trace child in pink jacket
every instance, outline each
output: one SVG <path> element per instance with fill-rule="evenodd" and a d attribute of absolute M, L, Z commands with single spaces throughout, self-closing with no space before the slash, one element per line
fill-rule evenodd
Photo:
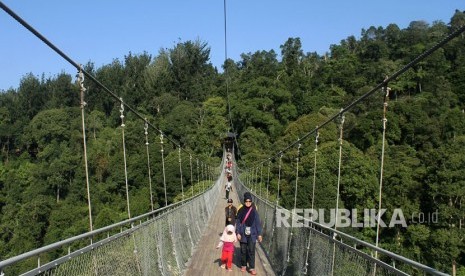
<path fill-rule="evenodd" d="M 226 226 L 220 239 L 220 241 L 217 247 L 216 248 L 224 247 L 222 249 L 221 260 L 222 264 L 221 266 L 222 268 L 226 268 L 228 271 L 232 271 L 232 264 L 235 246 L 234 248 L 234 242 L 237 242 L 237 240 L 234 226 L 230 224 Z"/>

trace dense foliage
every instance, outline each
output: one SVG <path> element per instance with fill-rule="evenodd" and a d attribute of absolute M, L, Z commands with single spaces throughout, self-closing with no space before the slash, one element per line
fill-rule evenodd
<path fill-rule="evenodd" d="M 330 47 L 330 52 L 322 56 L 315 53 L 303 53 L 300 38 L 290 38 L 280 46 L 280 59 L 274 50 L 243 54 L 240 61 L 226 60 L 221 74 L 209 62 L 209 46 L 201 41 L 179 42 L 173 49 L 162 50 L 154 57 L 147 53 L 126 56 L 123 60 L 96 69 L 91 62 L 84 67 L 107 87 L 114 91 L 163 132 L 202 159 L 218 163 L 221 152 L 221 141 L 229 130 L 237 133 L 240 167 L 254 166 L 301 137 L 376 85 L 465 22 L 465 14 L 456 12 L 449 23 L 414 21 L 404 30 L 395 25 L 362 29 L 360 40 L 351 36 Z M 405 228 L 386 228 L 381 230 L 381 247 L 449 273 L 455 264 L 460 274 L 465 272 L 465 173 L 465 38 L 462 34 L 390 84 L 384 175 L 383 208 L 402 208 L 410 224 Z M 0 254 L 2 259 L 87 231 L 88 221 L 79 94 L 79 87 L 67 73 L 48 79 L 28 75 L 23 78 L 18 89 L 3 91 L 0 96 Z M 126 218 L 125 179 L 122 157 L 120 105 L 96 84 L 86 81 L 86 131 L 95 229 Z M 377 208 L 382 127 L 383 95 L 377 94 L 358 105 L 346 115 L 341 176 L 341 204 L 346 208 Z M 132 215 L 143 214 L 151 209 L 147 179 L 147 162 L 143 121 L 127 111 L 125 115 L 128 174 Z M 338 126 L 336 122 L 327 125 L 320 133 L 315 208 L 334 208 L 338 159 Z M 298 207 L 310 208 L 313 173 L 313 142 L 310 138 L 302 147 Z M 156 207 L 164 205 L 159 133 L 149 128 L 149 134 Z M 181 191 L 177 148 L 165 139 L 165 161 L 167 165 L 168 202 L 172 202 Z M 291 154 L 286 154 L 280 196 L 285 207 L 293 207 L 295 174 Z M 365 228 L 359 231 L 347 230 L 359 238 L 373 242 L 376 228 Z M 182 160 L 186 188 L 196 183 L 189 175 L 189 155 L 183 155 Z M 420 214 L 436 213 L 438 220 L 415 224 L 414 219 Z M 276 197 L 277 187 L 273 179 L 270 192 Z M 230 129 L 229 114 L 234 128 Z M 274 166 L 271 174 L 278 174 Z"/>

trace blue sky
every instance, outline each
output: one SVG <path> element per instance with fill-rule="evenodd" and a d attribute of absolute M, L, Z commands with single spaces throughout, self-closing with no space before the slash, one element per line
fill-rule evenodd
<path fill-rule="evenodd" d="M 76 1 L 52 0 L 43 1 L 25 0 L 0 0 L 75 61 L 84 64 L 92 60 L 97 68 L 110 63 L 115 59 L 123 60 L 125 55 L 147 52 L 155 57 L 161 48 L 172 48 L 177 42 L 198 39 L 207 43 L 211 47 L 210 62 L 220 68 L 225 58 L 224 43 L 224 0 L 200 0 L 196 1 L 166 0 L 162 1 L 148 0 L 123 1 L 119 0 L 84 0 Z M 331 0 L 324 1 L 296 0 L 281 1 L 273 0 L 226 0 L 228 57 L 236 61 L 240 60 L 240 54 L 273 49 L 279 54 L 281 45 L 290 37 L 300 37 L 304 52 L 315 52 L 322 54 L 328 51 L 331 44 L 338 44 L 341 40 L 353 35 L 359 38 L 362 28 L 385 26 L 394 22 L 402 29 L 407 27 L 411 21 L 423 20 L 430 24 L 437 20 L 448 24 L 456 8 L 463 11 L 465 4 L 462 0 L 394 0 L 389 1 L 371 0 Z M 53 77 L 61 72 L 66 72 L 74 76 L 77 70 L 12 18 L 0 8 L 0 91 L 18 87 L 20 80 L 25 74 L 32 73 L 37 76 Z"/>

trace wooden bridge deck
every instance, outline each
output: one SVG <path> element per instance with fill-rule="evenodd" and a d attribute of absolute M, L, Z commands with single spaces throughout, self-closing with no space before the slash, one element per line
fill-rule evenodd
<path fill-rule="evenodd" d="M 216 205 L 213 213 L 202 237 L 198 244 L 194 253 L 188 264 L 185 274 L 190 276 L 205 275 L 228 275 L 232 276 L 237 275 L 251 275 L 247 272 L 241 272 L 239 243 L 236 244 L 233 261 L 233 271 L 228 271 L 220 267 L 221 263 L 220 259 L 221 253 L 221 249 L 216 249 L 220 237 L 225 225 L 224 209 L 227 205 L 223 191 L 217 201 L 211 203 Z M 255 269 L 258 275 L 275 275 L 269 263 L 269 262 L 260 245 L 257 242 L 256 251 Z M 234 201 L 233 205 L 237 207 L 241 204 L 235 190 L 229 194 Z"/>

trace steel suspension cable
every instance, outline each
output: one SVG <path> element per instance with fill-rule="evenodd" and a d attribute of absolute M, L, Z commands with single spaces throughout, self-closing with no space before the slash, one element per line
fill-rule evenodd
<path fill-rule="evenodd" d="M 205 163 L 202 162 L 201 164 L 201 168 L 202 180 L 203 191 L 205 191 L 205 178 L 206 180 L 205 175 Z"/>
<path fill-rule="evenodd" d="M 208 170 L 209 184 L 208 184 L 209 186 L 210 188 L 213 182 L 213 167 L 209 165 L 208 166 Z"/>
<path fill-rule="evenodd" d="M 225 77 L 226 83 L 225 81 L 226 87 L 226 91 L 228 110 L 229 122 L 231 130 L 234 134 L 234 130 L 232 120 L 231 109 L 229 93 L 229 78 L 227 62 L 228 58 L 227 49 L 227 17 L 226 0 L 224 0 L 224 42 L 225 60 L 224 67 L 225 73 Z"/>
<path fill-rule="evenodd" d="M 83 81 L 84 83 L 84 75 L 80 67 L 77 80 L 79 84 L 80 88 L 80 104 L 82 124 L 83 144 L 84 157 L 84 161 L 86 181 L 87 201 L 88 205 L 89 221 L 89 227 L 90 231 L 93 231 L 92 210 L 90 194 L 89 171 L 88 167 L 87 152 L 86 134 L 85 121 L 85 113 L 84 109 L 87 104 L 84 100 L 85 91 L 88 90 L 84 86 Z M 92 244 L 92 238 L 91 241 Z"/>
<path fill-rule="evenodd" d="M 184 208 L 185 214 L 185 223 L 187 230 L 191 246 L 191 252 L 192 252 L 194 247 L 194 243 L 191 232 L 191 226 L 189 218 L 188 208 Z M 181 147 L 178 147 L 179 166 L 180 170 L 181 187 L 182 195 L 182 200 L 184 203 L 184 194 L 183 181 L 182 162 Z"/>
<path fill-rule="evenodd" d="M 268 187 L 269 177 L 270 167 L 268 164 L 268 181 L 266 185 L 266 192 L 267 190 L 266 198 L 268 201 Z M 263 227 L 261 228 L 266 229 L 267 223 L 267 213 L 269 212 L 265 212 L 265 218 L 264 216 Z M 262 163 L 262 167 L 263 169 L 263 165 Z M 260 195 L 261 197 L 261 194 Z"/>
<path fill-rule="evenodd" d="M 319 132 L 318 130 L 316 131 L 315 140 L 314 156 L 313 177 L 312 190 L 311 205 L 311 209 L 312 215 L 310 218 L 310 222 L 313 222 L 313 218 L 315 210 L 314 207 L 314 199 L 315 195 L 316 179 L 317 163 L 318 143 L 319 136 Z M 308 236 L 308 240 L 306 250 L 306 260 L 305 264 L 304 273 L 306 275 L 308 271 L 308 264 L 309 266 L 308 260 L 311 241 L 312 240 L 311 236 L 312 232 L 310 231 Z M 314 227 L 313 224 L 310 226 Z"/>
<path fill-rule="evenodd" d="M 238 145 L 236 137 L 236 133 L 234 127 L 232 117 L 230 98 L 229 85 L 230 81 L 229 72 L 227 64 L 228 57 L 227 36 L 227 15 L 226 0 L 224 0 L 224 49 L 225 55 L 224 72 L 225 76 L 226 92 L 227 103 L 228 111 L 229 123 L 231 131 L 234 135 L 234 143 L 236 146 L 238 150 L 238 155 L 240 155 L 239 145 Z"/>
<path fill-rule="evenodd" d="M 253 190 L 253 180 L 254 172 L 254 168 L 250 169 L 248 174 L 247 176 L 248 184 L 251 190 Z"/>
<path fill-rule="evenodd" d="M 191 195 L 193 198 L 194 194 L 194 190 L 193 175 L 192 159 L 192 155 L 190 154 L 189 153 L 189 157 L 190 171 L 190 182 L 192 190 L 191 191 Z"/>
<path fill-rule="evenodd" d="M 257 187 L 259 183 L 258 182 L 258 174 L 259 168 L 257 167 L 259 166 L 255 167 L 254 172 L 254 189 L 257 194 L 257 189 L 258 191 Z"/>
<path fill-rule="evenodd" d="M 283 153 L 281 153 L 281 155 L 279 157 L 278 175 L 277 192 L 277 197 L 276 204 L 278 207 L 279 203 L 279 201 L 280 195 L 279 197 L 280 189 L 281 173 L 282 165 L 282 161 Z"/>
<path fill-rule="evenodd" d="M 126 155 L 125 138 L 125 133 L 124 128 L 125 130 L 124 117 L 124 107 L 123 100 L 124 99 L 120 98 L 121 105 L 120 109 L 120 113 L 122 134 L 123 154 L 124 165 L 125 185 L 126 194 L 127 208 L 128 218 L 131 219 L 130 207 L 129 194 L 128 182 L 127 163 Z"/>
<path fill-rule="evenodd" d="M 197 167 L 197 183 L 199 190 L 200 188 L 200 184 L 199 186 L 200 182 L 200 178 L 199 165 L 199 160 L 197 157 L 196 161 Z"/>
<path fill-rule="evenodd" d="M 167 200 L 167 195 L 166 178 L 165 168 L 164 151 L 164 137 L 163 133 L 160 133 L 160 140 L 161 148 L 160 153 L 161 151 L 162 168 L 163 182 L 164 188 L 165 206 L 167 206 L 168 205 Z"/>
<path fill-rule="evenodd" d="M 150 163 L 149 141 L 148 136 L 148 123 L 146 117 L 145 119 L 144 130 L 145 140 L 147 159 L 148 179 L 149 181 L 150 197 L 151 211 L 155 210 L 154 209 L 153 195 L 152 186 L 151 170 Z"/>
<path fill-rule="evenodd" d="M 256 190 L 257 182 L 257 167 L 254 167 L 253 169 L 251 181 L 252 189 L 255 193 Z"/>
<path fill-rule="evenodd" d="M 379 188 L 378 207 L 377 224 L 376 237 L 375 246 L 378 247 L 379 239 L 380 225 L 380 221 L 382 202 L 382 196 L 383 178 L 384 168 L 385 146 L 386 138 L 387 111 L 390 88 L 386 86 L 383 89 L 385 96 L 384 94 L 383 113 L 383 118 L 382 122 L 383 122 L 382 145 L 381 155 L 380 170 Z M 378 258 L 377 253 L 379 252 L 375 251 L 375 258 Z M 376 265 L 374 268 L 376 274 Z"/>
<path fill-rule="evenodd" d="M 247 177 L 247 181 L 248 185 L 252 191 L 253 187 L 253 168 L 249 170 L 248 169 Z"/>
<path fill-rule="evenodd" d="M 182 163 L 181 152 L 181 148 L 179 145 L 178 150 L 178 159 L 179 165 L 180 177 L 181 187 L 182 201 L 184 201 L 184 195 L 183 180 Z"/>
<path fill-rule="evenodd" d="M 311 209 L 314 210 L 314 201 L 316 182 L 316 178 L 317 162 L 318 144 L 319 135 L 319 131 L 317 130 L 315 138 L 314 158 L 314 160 L 313 177 L 312 192 Z M 312 219 L 313 221 L 313 216 Z"/>
<path fill-rule="evenodd" d="M 207 166 L 209 167 L 209 175 L 210 185 L 212 185 L 213 179 L 213 169 L 211 165 Z"/>
<path fill-rule="evenodd" d="M 259 190 L 259 194 L 261 198 L 262 195 L 262 191 L 263 175 L 263 164 L 262 162 L 260 169 L 260 175 Z"/>
<path fill-rule="evenodd" d="M 250 183 L 252 191 L 253 189 L 254 191 L 255 183 L 255 170 L 256 168 L 254 167 L 251 172 Z"/>
<path fill-rule="evenodd" d="M 345 114 L 344 116 L 342 112 L 341 119 L 339 130 L 340 128 L 339 143 L 339 153 L 338 168 L 337 189 L 336 200 L 335 221 L 334 229 L 337 230 L 339 208 L 339 196 L 340 192 L 341 174 L 342 156 L 343 134 L 343 127 L 345 119 Z M 336 244 L 334 242 L 333 245 L 333 250 L 332 261 L 331 270 L 331 274 L 332 276 L 334 272 L 335 256 L 335 248 Z M 337 234 L 333 233 L 333 239 L 335 239 Z"/>
<path fill-rule="evenodd" d="M 299 173 L 299 169 L 300 153 L 301 143 L 298 144 L 298 145 L 296 161 L 296 172 L 295 187 L 294 204 L 294 210 L 295 210 L 297 206 L 296 207 L 297 199 L 298 187 Z"/>
<path fill-rule="evenodd" d="M 249 180 L 249 185 L 251 190 L 253 190 L 254 180 L 255 168 L 253 168 L 250 170 L 250 174 L 248 178 Z"/>
<path fill-rule="evenodd" d="M 267 183 L 266 189 L 267 199 L 268 201 L 269 199 L 269 192 L 270 176 L 271 160 L 269 160 L 268 165 Z"/>
<path fill-rule="evenodd" d="M 273 213 L 277 214 L 278 209 L 279 205 L 279 190 L 281 174 L 281 160 L 282 156 L 281 155 L 278 164 L 278 176 L 277 191 L 277 195 L 275 207 L 275 212 Z M 269 240 L 270 240 L 269 245 L 267 252 L 270 252 L 273 242 L 274 233 L 275 231 L 276 223 L 272 223 L 272 227 L 271 234 Z M 271 163 L 271 160 L 270 161 Z"/>
<path fill-rule="evenodd" d="M 299 169 L 300 153 L 301 143 L 299 143 L 298 146 L 297 150 L 296 165 L 296 172 L 295 187 L 294 202 L 293 209 L 291 213 L 291 222 L 293 225 L 293 222 L 298 220 L 295 218 L 297 214 L 296 214 L 298 185 L 299 173 Z M 291 227 L 287 248 L 288 248 L 286 265 L 284 267 L 282 275 L 285 275 L 287 268 L 288 264 L 290 261 L 291 248 L 292 240 L 294 234 L 293 229 L 293 227 Z"/>

